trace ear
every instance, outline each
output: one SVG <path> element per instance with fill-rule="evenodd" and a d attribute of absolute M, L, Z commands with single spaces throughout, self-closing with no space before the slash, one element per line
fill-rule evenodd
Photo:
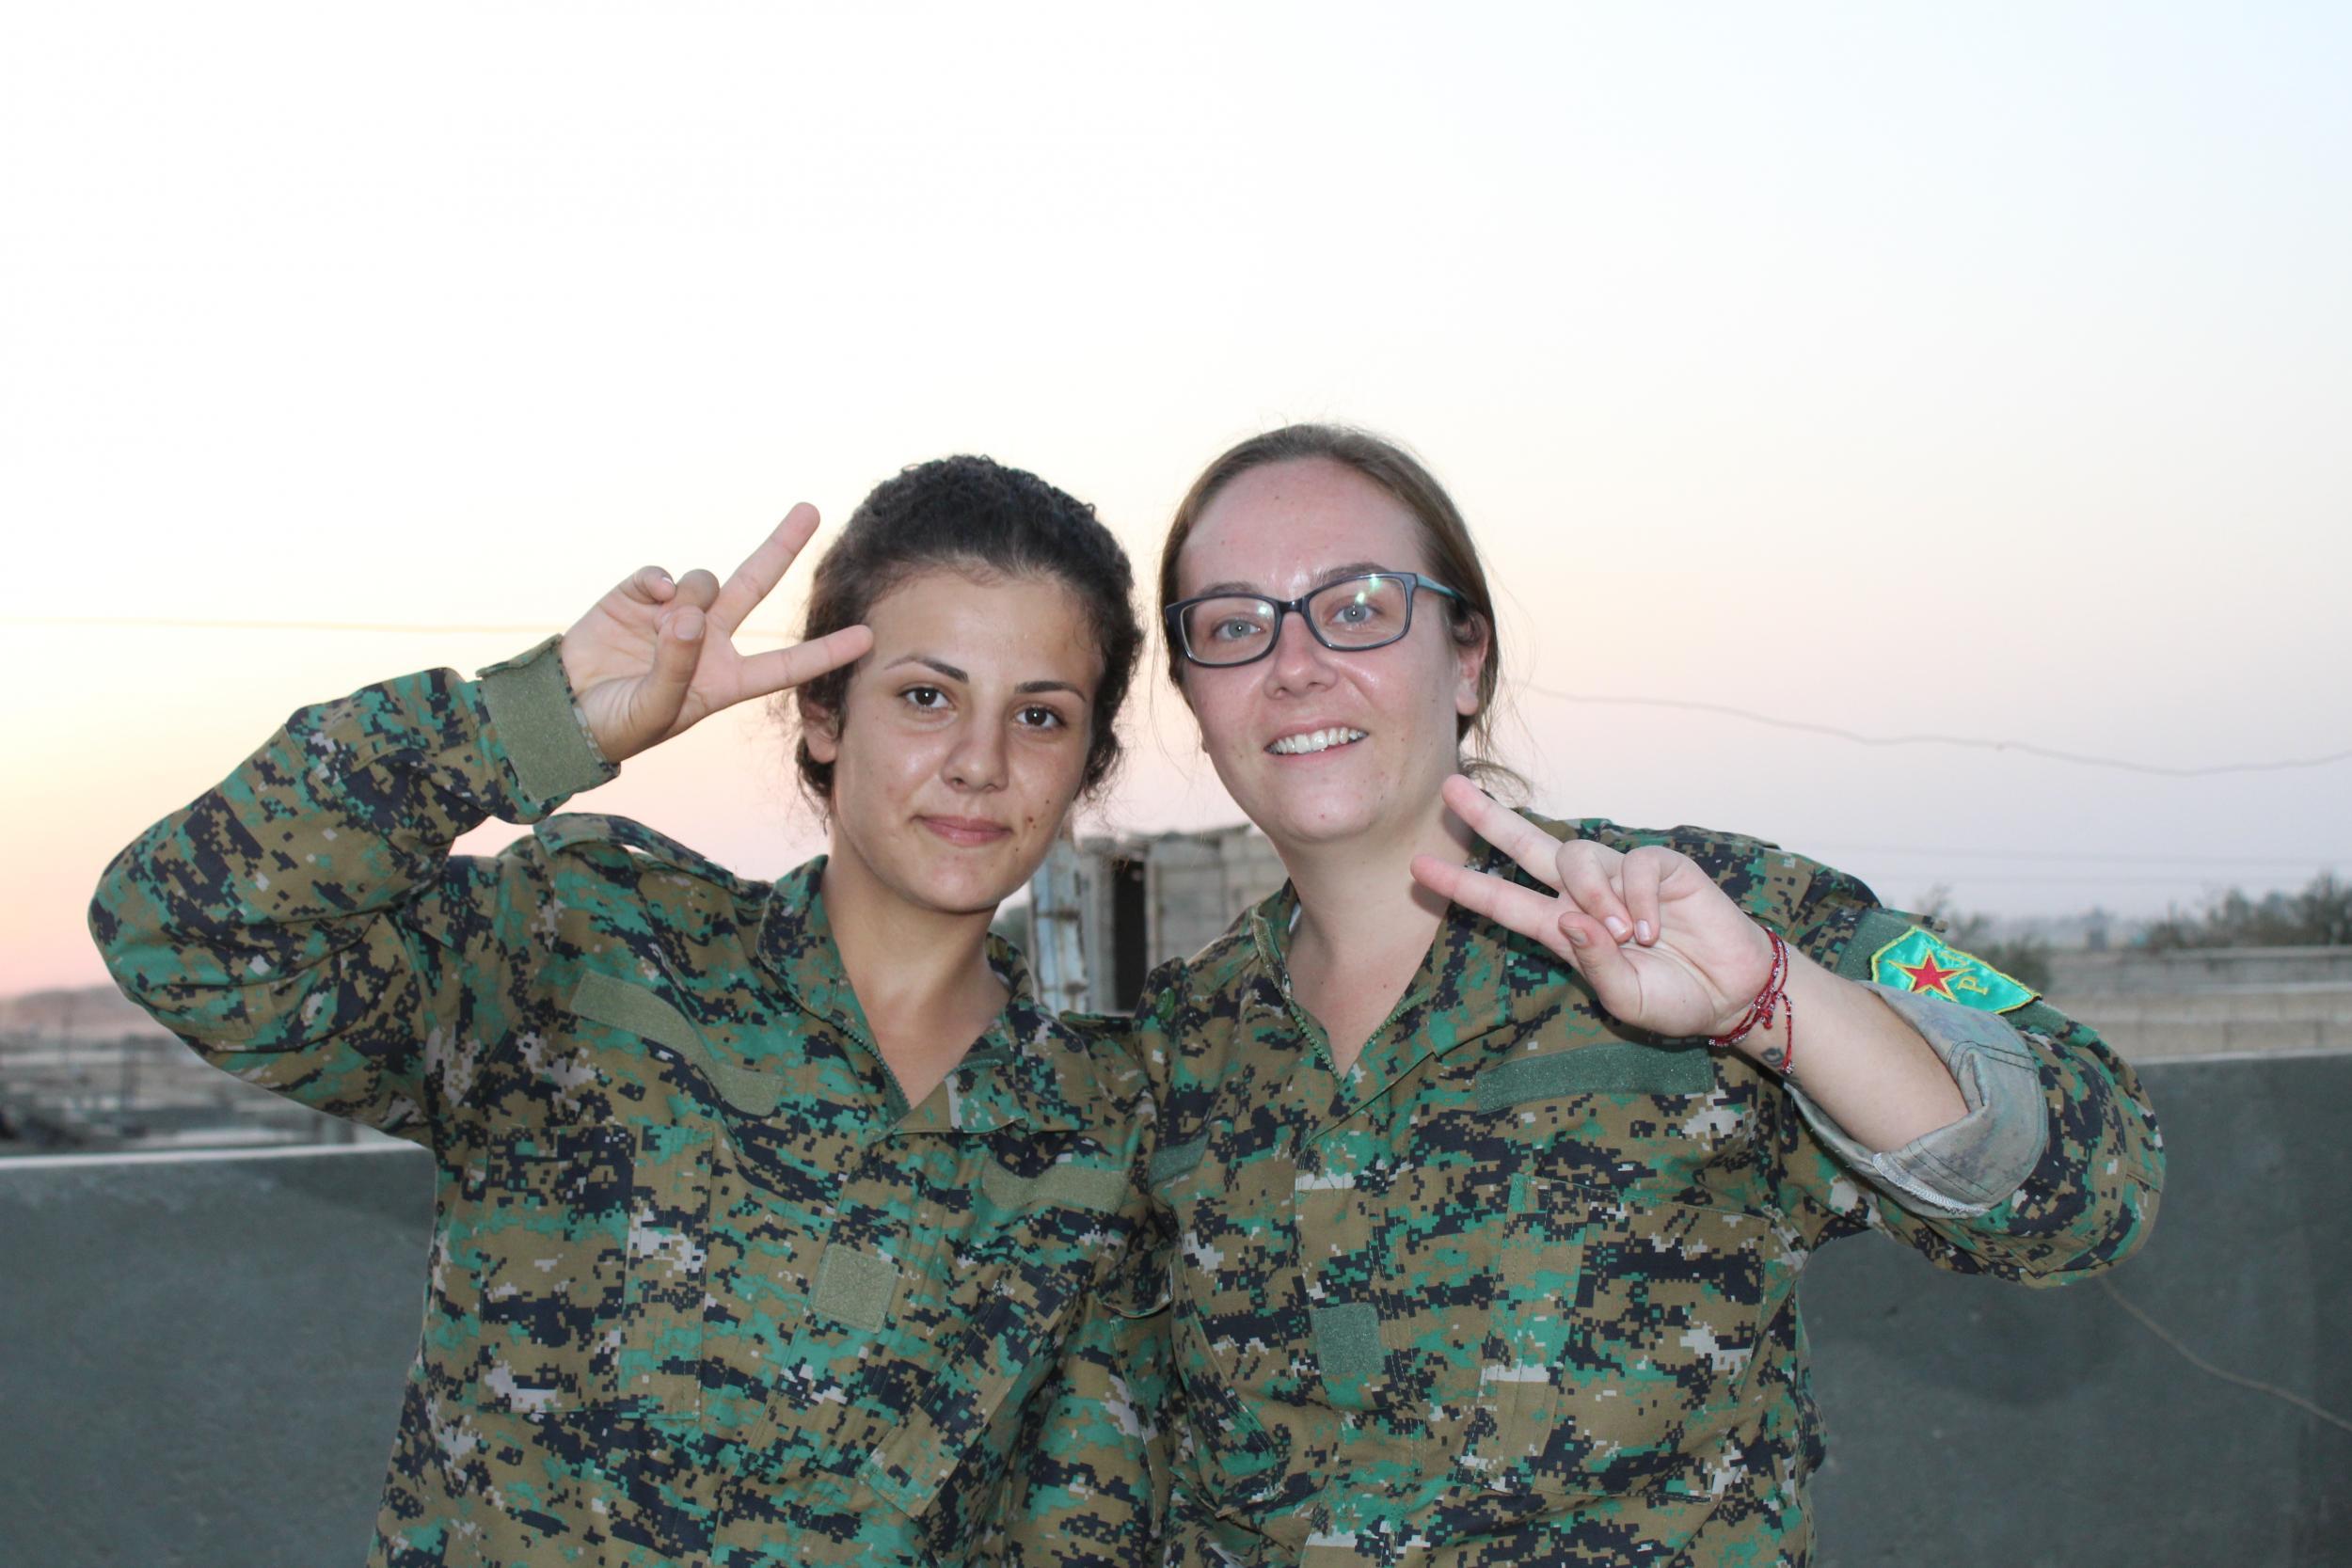
<path fill-rule="evenodd" d="M 803 742 L 815 761 L 822 765 L 832 765 L 838 757 L 840 730 L 838 712 L 816 703 L 804 688 L 794 693 L 801 722 Z"/>
<path fill-rule="evenodd" d="M 1457 714 L 1465 718 L 1476 717 L 1480 709 L 1480 681 L 1491 650 L 1492 638 L 1485 617 L 1471 614 L 1467 630 L 1474 631 L 1474 639 L 1465 639 L 1457 631 L 1454 645 L 1458 677 L 1455 703 Z"/>

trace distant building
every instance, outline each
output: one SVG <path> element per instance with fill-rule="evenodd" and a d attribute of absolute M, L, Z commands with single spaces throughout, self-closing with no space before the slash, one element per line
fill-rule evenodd
<path fill-rule="evenodd" d="M 321 1114 L 240 1080 L 203 1060 L 110 986 L 37 991 L 0 1000 L 0 1156 L 67 1152 L 88 1153 L 376 1141 L 384 1135 Z"/>
<path fill-rule="evenodd" d="M 1280 888 L 1288 876 L 1264 836 L 1246 824 L 1228 828 L 1144 837 L 1091 838 L 1078 845 L 1059 844 L 1031 881 L 1030 942 L 1041 992 L 1057 1007 L 1096 1012 L 1131 1011 L 1151 968 L 1170 958 L 1191 955 L 1223 933 L 1242 911 Z"/>

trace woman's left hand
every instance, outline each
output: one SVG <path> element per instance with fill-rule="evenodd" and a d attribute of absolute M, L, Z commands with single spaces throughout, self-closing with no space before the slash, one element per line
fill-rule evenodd
<path fill-rule="evenodd" d="M 1773 958 L 1769 936 L 1687 856 L 1661 847 L 1643 847 L 1627 854 L 1588 840 L 1561 843 L 1457 774 L 1443 784 L 1443 800 L 1460 818 L 1549 888 L 1549 894 L 1427 855 L 1414 857 L 1410 870 L 1422 885 L 1543 944 L 1571 964 L 1608 1012 L 1626 1024 L 1664 1037 L 1717 1036 L 1736 1030 L 1770 975 Z"/>

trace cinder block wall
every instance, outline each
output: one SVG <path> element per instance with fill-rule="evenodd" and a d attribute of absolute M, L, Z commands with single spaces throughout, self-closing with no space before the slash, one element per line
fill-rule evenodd
<path fill-rule="evenodd" d="M 2189 1054 L 2280 1051 L 2352 1050 L 2352 948 L 2305 947 L 2164 952 L 2061 953 L 2053 956 L 2052 1002 L 2062 1010 L 2097 1027 L 2124 1055 L 2137 1062 Z"/>
<path fill-rule="evenodd" d="M 2189 1353 L 2352 1418 L 2352 1359 L 2344 1350 L 2352 1286 L 2352 1151 L 2340 1122 L 2352 1099 L 2352 1053 L 2153 1064 L 2143 1069 L 2167 1128 L 2171 1180 L 2154 1242 L 2112 1281 L 2035 1292 L 1946 1275 L 1877 1238 L 1840 1243 L 1816 1259 L 1804 1291 L 1833 1456 L 1817 1487 L 1821 1568 L 2259 1564 L 2271 1568 L 2352 1563 L 2352 1433 L 2276 1398 L 2203 1372 L 2125 1308 L 2146 1311 Z M 0 1164 L 0 1562 L 47 1568 L 304 1568 L 362 1561 L 421 1303 L 431 1179 L 422 1155 L 398 1150 L 80 1166 Z"/>

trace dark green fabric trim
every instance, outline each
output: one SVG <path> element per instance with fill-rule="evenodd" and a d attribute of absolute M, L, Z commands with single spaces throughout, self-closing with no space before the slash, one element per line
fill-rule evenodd
<path fill-rule="evenodd" d="M 1494 1111 L 1530 1101 L 1587 1093 L 1684 1095 L 1708 1093 L 1716 1086 L 1713 1067 L 1704 1045 L 1651 1046 L 1630 1041 L 1614 1041 L 1538 1055 L 1511 1058 L 1485 1069 L 1476 1080 L 1474 1094 L 1480 1111 Z"/>
<path fill-rule="evenodd" d="M 1862 916 L 1851 938 L 1840 955 L 1836 973 L 1846 978 L 1867 982 L 1873 980 L 1873 958 L 1879 951 L 1903 936 L 1920 923 L 1915 918 L 1882 909 L 1872 909 Z"/>
<path fill-rule="evenodd" d="M 607 974 L 593 973 L 582 977 L 572 995 L 569 1008 L 578 1016 L 653 1040 L 693 1058 L 729 1104 L 750 1116 L 771 1116 L 781 1101 L 782 1084 L 778 1077 L 728 1061 L 722 1053 L 706 1041 L 684 1016 L 655 993 Z"/>
<path fill-rule="evenodd" d="M 1311 1314 L 1315 1351 L 1327 1379 L 1353 1380 L 1375 1377 L 1385 1369 L 1385 1350 L 1380 1339 L 1380 1321 L 1376 1308 L 1370 1304 L 1355 1303 L 1315 1308 Z"/>
<path fill-rule="evenodd" d="M 812 1305 L 817 1311 L 856 1328 L 872 1332 L 882 1330 L 886 1321 L 899 1275 L 896 1262 L 886 1258 L 854 1252 L 837 1244 L 829 1244 L 822 1255 Z"/>
<path fill-rule="evenodd" d="M 1186 1143 L 1164 1148 L 1155 1152 L 1149 1164 L 1149 1180 L 1153 1186 L 1189 1172 L 1198 1166 L 1205 1151 L 1208 1137 L 1204 1134 Z"/>
<path fill-rule="evenodd" d="M 561 639 L 551 639 L 518 657 L 483 670 L 477 685 L 498 743 L 502 746 L 520 790 L 536 806 L 548 807 L 569 796 L 610 780 L 618 770 L 597 752 L 575 711 L 571 693 L 557 649 Z"/>

